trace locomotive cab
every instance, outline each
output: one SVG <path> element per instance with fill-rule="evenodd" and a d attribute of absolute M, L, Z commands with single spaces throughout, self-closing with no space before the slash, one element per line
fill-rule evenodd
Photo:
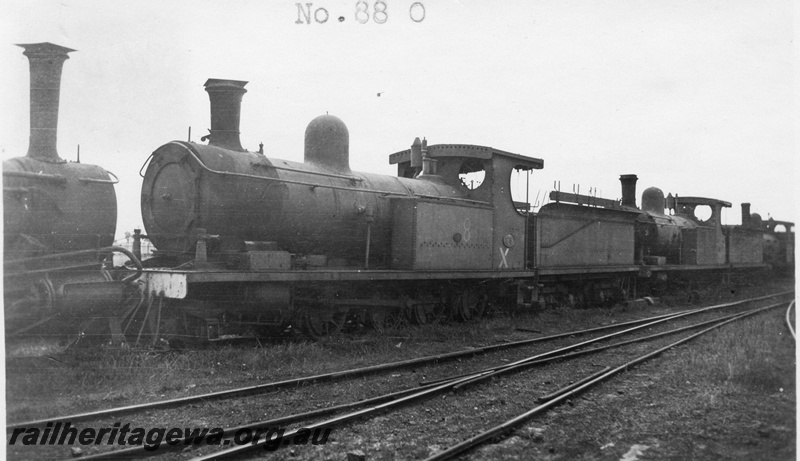
<path fill-rule="evenodd" d="M 726 252 L 725 237 L 723 233 L 721 221 L 721 211 L 723 207 L 731 207 L 731 203 L 716 199 L 697 197 L 676 197 L 673 203 L 676 216 L 685 218 L 695 223 L 696 227 L 681 229 L 681 241 L 680 246 L 681 264 L 698 265 L 722 265 L 726 263 Z M 711 213 L 708 217 L 704 217 L 698 206 L 708 207 Z"/>
<path fill-rule="evenodd" d="M 514 171 L 527 171 L 543 168 L 544 163 L 541 159 L 519 155 L 485 146 L 450 144 L 428 146 L 417 138 L 410 149 L 390 155 L 390 163 L 398 165 L 398 176 L 405 181 L 409 180 L 441 182 L 459 190 L 464 198 L 439 200 L 424 205 L 407 203 L 407 198 L 393 199 L 393 268 L 464 269 L 525 270 L 529 250 L 528 215 L 519 212 L 520 208 L 528 210 L 527 204 L 514 203 L 511 192 L 511 176 Z"/>

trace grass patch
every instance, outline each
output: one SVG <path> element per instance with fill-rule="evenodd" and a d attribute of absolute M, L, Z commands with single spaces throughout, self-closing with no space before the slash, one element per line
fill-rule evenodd
<path fill-rule="evenodd" d="M 769 313 L 760 315 L 727 325 L 703 338 L 700 347 L 687 346 L 679 356 L 681 366 L 693 371 L 691 377 L 694 382 L 706 384 L 738 387 L 742 390 L 754 392 L 780 392 L 781 388 L 785 389 L 794 384 L 794 363 L 785 363 L 776 348 L 788 345 L 788 341 L 775 341 L 788 335 L 777 308 Z"/>
<path fill-rule="evenodd" d="M 516 331 L 518 327 L 527 327 L 548 334 L 579 326 L 588 319 L 598 317 L 591 325 L 607 322 L 611 313 L 605 310 L 588 310 L 554 309 L 515 317 L 498 317 L 474 322 L 402 327 L 382 332 L 369 332 L 335 336 L 321 341 L 285 340 L 281 343 L 261 343 L 214 344 L 200 349 L 161 351 L 108 347 L 101 345 L 72 347 L 62 354 L 35 343 L 6 357 L 7 383 L 7 416 L 9 420 L 29 419 L 176 397 L 256 384 L 438 354 L 533 337 L 536 333 Z"/>

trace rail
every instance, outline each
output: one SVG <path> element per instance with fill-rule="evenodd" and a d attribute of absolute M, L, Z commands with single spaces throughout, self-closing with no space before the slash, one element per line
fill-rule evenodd
<path fill-rule="evenodd" d="M 103 179 L 82 178 L 78 180 L 85 183 L 92 183 L 111 184 L 115 184 L 119 183 L 119 179 L 116 175 L 109 171 L 105 170 L 106 173 L 110 175 L 114 178 L 113 180 Z"/>
<path fill-rule="evenodd" d="M 101 248 L 59 253 L 54 253 L 46 255 L 5 261 L 4 266 L 28 263 L 38 261 L 45 261 L 53 259 L 61 259 L 61 258 L 95 254 L 99 255 L 103 253 L 118 252 L 125 254 L 136 267 L 136 273 L 125 277 L 122 282 L 127 283 L 132 281 L 139 277 L 143 271 L 143 266 L 139 259 L 129 250 L 122 247 L 114 246 L 110 246 Z M 5 275 L 15 275 L 40 272 L 47 272 L 55 270 L 81 267 L 85 267 L 85 264 L 80 266 L 68 266 L 61 268 L 14 272 L 5 271 Z"/>
<path fill-rule="evenodd" d="M 55 182 L 58 183 L 66 183 L 67 179 L 65 176 L 57 174 L 37 173 L 21 171 L 4 171 L 2 176 L 17 177 L 32 179 L 37 179 Z"/>
<path fill-rule="evenodd" d="M 590 388 L 634 366 L 659 355 L 666 351 L 685 343 L 734 321 L 783 305 L 781 302 L 740 314 L 649 353 L 642 355 L 619 366 L 593 379 L 583 378 L 584 384 L 562 393 L 554 398 L 526 412 L 499 425 L 482 432 L 475 436 L 434 455 L 426 459 L 426 461 L 437 461 L 450 459 L 486 441 L 504 434 L 529 420 L 533 417 L 565 401 L 574 395 Z"/>
<path fill-rule="evenodd" d="M 260 168 L 271 169 L 293 172 L 304 174 L 349 180 L 358 182 L 362 182 L 364 180 L 356 176 L 321 172 L 298 169 L 297 168 L 277 166 L 273 164 L 271 165 L 255 162 L 251 162 L 251 166 Z"/>
<path fill-rule="evenodd" d="M 58 174 L 38 173 L 22 171 L 4 171 L 3 176 L 27 178 L 28 179 L 34 179 L 50 181 L 62 184 L 67 182 L 67 177 L 63 175 Z M 86 183 L 92 183 L 115 184 L 119 183 L 118 177 L 106 169 L 105 172 L 112 176 L 114 180 L 106 179 L 82 178 L 77 179 L 81 182 Z"/>
<path fill-rule="evenodd" d="M 278 178 L 254 175 L 245 173 L 239 173 L 216 170 L 209 167 L 190 149 L 182 144 L 179 144 L 197 163 L 200 167 L 210 173 L 226 176 L 238 177 L 275 182 L 279 182 L 289 184 L 301 185 L 315 188 L 319 187 L 340 190 L 378 194 L 387 196 L 391 195 L 398 196 L 406 196 L 408 194 L 391 191 L 386 191 L 342 186 L 326 185 L 315 183 Z"/>
<path fill-rule="evenodd" d="M 168 408 L 193 403 L 236 396 L 249 395 L 307 384 L 359 377 L 369 374 L 470 356 L 498 350 L 503 350 L 530 344 L 628 326 L 645 324 L 644 328 L 649 328 L 652 323 L 665 319 L 734 306 L 790 294 L 792 290 L 765 296 L 707 307 L 666 314 L 615 324 L 507 343 L 487 346 L 481 348 L 465 350 L 401 361 L 382 364 L 293 379 L 178 398 L 63 416 L 55 416 L 38 420 L 7 424 L 7 431 L 22 427 L 38 427 L 50 423 L 69 421 L 73 422 L 160 408 Z M 531 363 L 538 359 L 557 360 L 566 354 L 558 355 L 557 352 L 566 352 L 574 347 L 567 347 L 528 359 Z M 471 378 L 503 368 L 516 366 L 521 362 L 516 362 L 499 367 L 468 373 Z M 425 382 L 424 385 L 438 385 L 446 380 Z M 446 378 L 450 381 L 460 380 L 465 375 Z M 608 339 L 612 335 L 607 335 L 595 340 Z M 628 328 L 623 333 L 632 331 Z M 591 350 L 595 353 L 600 348 Z M 587 345 L 588 341 L 579 345 Z"/>
<path fill-rule="evenodd" d="M 283 388 L 295 387 L 312 383 L 327 382 L 408 367 L 480 354 L 497 350 L 502 350 L 546 341 L 649 322 L 655 319 L 669 317 L 676 314 L 664 314 L 658 316 L 588 329 L 500 344 L 401 361 L 363 367 L 263 384 L 159 401 L 62 416 L 56 416 L 44 419 L 7 424 L 8 431 L 21 427 L 35 427 L 42 426 L 49 422 L 80 421 L 114 415 L 125 414 L 160 408 L 168 408 L 186 404 L 243 395 L 261 393 Z"/>
<path fill-rule="evenodd" d="M 307 430 L 321 429 L 375 414 L 383 414 L 386 410 L 436 395 L 449 390 L 455 390 L 461 387 L 495 375 L 494 372 L 479 372 L 474 373 L 445 382 L 427 384 L 424 388 L 414 388 L 416 392 L 393 400 L 305 426 Z M 716 319 L 716 324 L 706 329 L 622 365 L 594 378 L 590 377 L 581 379 L 585 383 L 571 390 L 562 391 L 558 396 L 536 408 L 537 412 L 550 407 L 565 400 L 570 396 L 646 360 L 728 323 L 784 304 L 780 302 L 769 306 L 730 316 L 729 320 Z M 269 441 L 265 436 L 245 445 L 241 445 L 191 458 L 195 461 L 207 461 L 239 456 L 243 453 L 262 446 Z M 428 459 L 448 459 L 477 444 L 515 427 L 504 424 L 468 441 L 457 446 L 435 455 Z M 247 426 L 251 428 L 260 428 L 268 426 L 266 421 L 259 421 Z M 296 435 L 300 429 L 284 433 L 284 437 L 290 439 Z M 519 424 L 518 417 L 511 420 L 514 425 Z"/>

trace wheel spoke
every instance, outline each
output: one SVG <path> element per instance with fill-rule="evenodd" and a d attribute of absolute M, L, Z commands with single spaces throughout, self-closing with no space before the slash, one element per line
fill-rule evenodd
<path fill-rule="evenodd" d="M 346 314 L 342 313 L 335 313 L 332 315 L 327 315 L 311 311 L 303 314 L 302 325 L 303 331 L 309 336 L 315 339 L 321 339 L 328 336 L 334 335 L 340 332 L 344 325 L 346 320 Z"/>
<path fill-rule="evenodd" d="M 466 289 L 455 296 L 452 301 L 452 309 L 456 317 L 457 318 L 462 321 L 468 321 L 474 318 L 479 318 L 483 316 L 485 312 L 486 304 L 485 297 L 478 295 L 473 289 Z"/>

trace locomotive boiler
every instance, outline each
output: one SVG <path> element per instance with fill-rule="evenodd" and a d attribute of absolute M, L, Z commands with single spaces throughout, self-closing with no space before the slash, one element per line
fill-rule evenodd
<path fill-rule="evenodd" d="M 100 166 L 67 161 L 59 156 L 56 148 L 60 85 L 63 63 L 74 50 L 49 43 L 21 44 L 30 64 L 30 137 L 27 155 L 3 161 L 4 268 L 6 325 L 10 333 L 28 330 L 34 325 L 68 314 L 77 314 L 85 320 L 96 312 L 118 304 L 123 297 L 124 288 L 136 275 L 127 273 L 126 282 L 115 282 L 111 272 L 102 270 L 102 261 L 112 251 L 127 251 L 112 246 L 116 224 L 117 206 L 113 175 Z"/>
<path fill-rule="evenodd" d="M 447 181 L 433 170 L 433 161 L 425 158 L 426 168 L 415 178 L 395 177 L 352 171 L 349 164 L 349 133 L 343 122 L 334 116 L 324 115 L 312 120 L 305 132 L 304 163 L 288 161 L 243 149 L 239 139 L 239 114 L 245 81 L 210 79 L 205 84 L 211 103 L 211 127 L 207 145 L 180 141 L 169 142 L 155 151 L 144 175 L 141 199 L 142 214 L 147 234 L 162 256 L 193 257 L 200 241 L 209 259 L 225 259 L 230 267 L 237 255 L 254 248 L 277 249 L 296 255 L 311 255 L 307 262 L 313 266 L 339 266 L 388 267 L 398 264 L 392 261 L 392 215 L 398 213 L 394 198 L 449 199 L 454 203 L 475 204 L 479 201 L 469 199 L 467 189 L 455 181 Z M 425 144 L 417 140 L 412 149 L 415 161 L 421 165 Z M 458 148 L 450 148 L 452 156 L 457 154 Z M 431 149 L 443 153 L 446 149 L 438 147 Z M 251 258 L 248 267 L 256 269 Z"/>

